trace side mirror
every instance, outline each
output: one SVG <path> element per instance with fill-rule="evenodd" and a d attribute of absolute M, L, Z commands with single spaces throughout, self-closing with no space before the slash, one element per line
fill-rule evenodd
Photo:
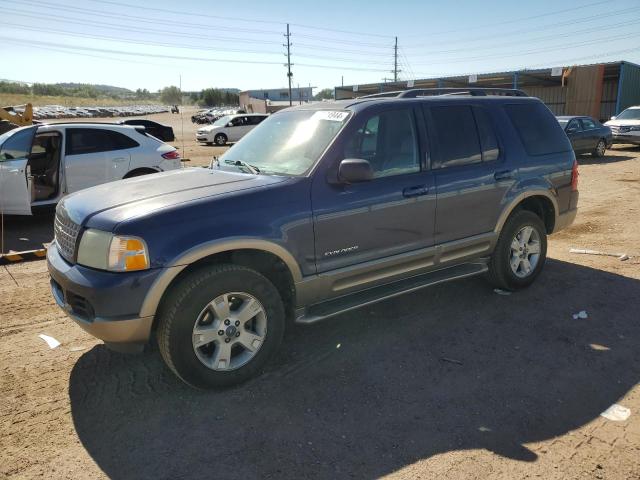
<path fill-rule="evenodd" d="M 575 133 L 577 130 L 577 128 L 575 127 L 570 127 L 572 128 L 568 128 L 566 131 L 567 134 Z"/>
<path fill-rule="evenodd" d="M 373 169 L 369 161 L 362 159 L 345 159 L 340 162 L 338 172 L 338 176 L 341 181 L 348 183 L 357 183 L 369 181 L 373 179 L 374 175 Z"/>
<path fill-rule="evenodd" d="M 611 115 L 610 120 L 614 120 L 618 117 L 615 116 L 612 116 Z"/>

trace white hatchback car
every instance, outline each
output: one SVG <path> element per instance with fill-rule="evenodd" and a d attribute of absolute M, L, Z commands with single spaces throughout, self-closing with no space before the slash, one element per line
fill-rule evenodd
<path fill-rule="evenodd" d="M 196 135 L 197 142 L 205 142 L 209 145 L 214 144 L 221 146 L 229 142 L 237 142 L 245 135 L 269 116 L 266 114 L 236 114 L 222 117 L 209 126 L 203 127 L 198 129 Z"/>
<path fill-rule="evenodd" d="M 175 148 L 145 133 L 143 127 L 100 123 L 61 123 L 29 126 L 15 129 L 0 135 L 0 211 L 6 214 L 31 215 L 33 208 L 55 205 L 64 195 L 86 188 L 111 181 L 180 168 L 180 156 Z"/>

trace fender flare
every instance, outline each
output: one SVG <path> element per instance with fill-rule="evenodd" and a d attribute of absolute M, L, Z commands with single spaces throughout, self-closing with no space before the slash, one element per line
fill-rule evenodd
<path fill-rule="evenodd" d="M 557 200 L 553 194 L 548 190 L 538 189 L 534 190 L 528 190 L 519 194 L 513 198 L 506 208 L 504 208 L 498 219 L 494 232 L 498 234 L 500 233 L 507 219 L 520 203 L 527 198 L 538 196 L 542 196 L 551 201 L 554 211 L 554 224 L 557 223 L 559 212 Z"/>
<path fill-rule="evenodd" d="M 219 240 L 203 243 L 188 250 L 172 261 L 154 281 L 145 298 L 140 311 L 140 317 L 155 316 L 159 304 L 167 289 L 180 272 L 192 264 L 204 258 L 216 254 L 236 250 L 258 250 L 270 253 L 281 259 L 289 270 L 295 283 L 299 283 L 302 279 L 302 273 L 297 262 L 291 253 L 282 246 L 270 241 L 248 238 L 230 238 Z"/>

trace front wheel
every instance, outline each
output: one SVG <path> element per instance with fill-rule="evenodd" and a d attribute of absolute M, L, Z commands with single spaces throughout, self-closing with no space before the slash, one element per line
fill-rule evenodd
<path fill-rule="evenodd" d="M 280 345 L 284 331 L 285 315 L 283 304 L 277 289 L 263 276 L 254 270 L 231 264 L 221 264 L 198 270 L 184 278 L 169 294 L 162 306 L 157 334 L 159 349 L 166 363 L 175 374 L 188 384 L 198 388 L 209 388 L 229 386 L 242 382 L 257 374 Z"/>
<path fill-rule="evenodd" d="M 227 142 L 227 136 L 221 133 L 219 134 L 217 134 L 214 138 L 216 145 L 220 146 L 224 146 Z"/>
<path fill-rule="evenodd" d="M 519 210 L 512 214 L 506 222 L 499 237 L 493 254 L 489 263 L 489 278 L 492 284 L 500 288 L 508 290 L 517 290 L 530 286 L 542 270 L 546 258 L 547 242 L 546 229 L 541 219 L 534 213 L 524 210 Z"/>
<path fill-rule="evenodd" d="M 592 154 L 595 157 L 601 158 L 605 155 L 606 149 L 606 142 L 602 139 L 600 139 L 597 144 Z"/>

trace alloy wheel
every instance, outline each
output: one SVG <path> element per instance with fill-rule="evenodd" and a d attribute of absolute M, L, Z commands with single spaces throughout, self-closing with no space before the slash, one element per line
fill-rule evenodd
<path fill-rule="evenodd" d="M 527 225 L 520 229 L 511 242 L 510 257 L 509 261 L 512 272 L 519 278 L 526 278 L 535 270 L 540 258 L 540 247 L 541 249 L 540 235 L 534 227 Z"/>

